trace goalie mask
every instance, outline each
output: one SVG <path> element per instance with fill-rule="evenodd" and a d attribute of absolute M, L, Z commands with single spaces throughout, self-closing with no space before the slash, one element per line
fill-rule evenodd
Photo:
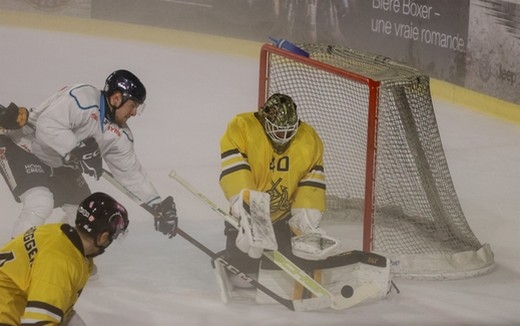
<path fill-rule="evenodd" d="M 264 125 L 265 132 L 269 137 L 276 152 L 281 153 L 286 150 L 291 140 L 296 134 L 299 123 L 296 106 L 291 97 L 279 93 L 275 93 L 269 97 L 264 106 L 260 108 L 259 115 Z"/>
<path fill-rule="evenodd" d="M 111 244 L 113 240 L 122 238 L 127 233 L 127 229 L 129 222 L 127 210 L 113 198 L 105 193 L 97 192 L 89 196 L 82 201 L 78 207 L 75 224 L 77 228 L 90 235 L 95 241 L 96 247 L 100 249 L 99 254 L 103 253 L 106 248 Z M 101 247 L 97 242 L 98 235 L 104 232 L 109 232 L 109 243 Z"/>

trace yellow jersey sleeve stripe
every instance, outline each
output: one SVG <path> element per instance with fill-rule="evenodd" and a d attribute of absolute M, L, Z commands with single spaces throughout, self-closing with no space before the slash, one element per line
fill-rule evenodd
<path fill-rule="evenodd" d="M 230 158 L 239 156 L 242 157 L 242 155 L 239 150 L 235 148 L 221 153 L 221 158 L 223 161 Z"/>
<path fill-rule="evenodd" d="M 242 170 L 246 170 L 251 171 L 250 165 L 244 162 L 242 162 L 240 163 L 229 166 L 221 171 L 220 178 L 221 179 L 227 175 Z"/>
<path fill-rule="evenodd" d="M 311 181 L 312 180 L 308 180 L 306 181 L 300 182 L 298 183 L 298 187 L 301 187 L 306 186 L 318 188 L 323 189 L 325 190 L 326 188 L 325 182 L 317 180 Z"/>
<path fill-rule="evenodd" d="M 45 324 L 49 322 L 49 319 L 61 322 L 63 315 L 63 311 L 56 307 L 47 303 L 38 301 L 28 301 L 26 305 L 25 311 L 24 315 L 27 315 L 27 318 L 22 318 L 22 324 L 28 324 L 39 325 L 43 323 Z M 39 319 L 38 316 L 42 316 Z"/>
<path fill-rule="evenodd" d="M 235 148 L 221 153 L 221 166 L 222 166 L 221 170 L 220 179 L 229 174 L 233 173 L 237 171 L 244 170 L 251 171 L 251 168 L 245 157 L 239 150 Z"/>
<path fill-rule="evenodd" d="M 314 187 L 326 190 L 326 185 L 325 181 L 324 170 L 323 166 L 319 165 L 315 165 L 311 170 L 303 179 L 298 182 L 298 187 L 307 186 Z"/>

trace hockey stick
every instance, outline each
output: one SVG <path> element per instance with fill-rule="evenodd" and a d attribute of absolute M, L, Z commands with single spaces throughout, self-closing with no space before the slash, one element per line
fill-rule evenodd
<path fill-rule="evenodd" d="M 340 294 L 335 295 L 325 288 L 277 250 L 270 251 L 264 250 L 263 255 L 269 259 L 318 298 L 330 298 L 330 307 L 337 310 L 341 310 L 349 308 L 365 300 L 379 291 L 376 285 L 370 284 L 364 284 L 353 291 L 352 287 L 346 285 L 341 292 L 349 295 L 344 296 Z M 173 170 L 168 174 L 185 188 L 213 210 L 218 213 L 229 223 L 236 228 L 239 228 L 239 224 L 232 216 L 225 212 L 207 197 L 196 189 Z"/>
<path fill-rule="evenodd" d="M 292 311 L 305 311 L 316 310 L 328 307 L 331 305 L 331 300 L 327 297 L 322 297 L 300 300 L 292 300 L 286 299 L 278 295 L 254 279 L 242 272 L 219 255 L 208 248 L 181 229 L 177 226 L 176 233 L 198 248 L 214 260 L 223 265 L 231 273 L 239 276 L 253 286 Z M 155 213 L 151 207 L 147 205 L 133 193 L 118 182 L 109 171 L 103 169 L 103 173 L 102 176 L 110 183 L 153 216 Z"/>

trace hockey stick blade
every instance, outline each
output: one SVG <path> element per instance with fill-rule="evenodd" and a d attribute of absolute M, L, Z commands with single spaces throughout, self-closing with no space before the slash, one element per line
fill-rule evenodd
<path fill-rule="evenodd" d="M 264 251 L 263 255 L 274 263 L 296 281 L 302 285 L 318 298 L 329 298 L 331 302 L 330 308 L 337 310 L 341 310 L 349 308 L 361 302 L 367 298 L 364 292 L 368 292 L 372 293 L 372 291 L 364 291 L 365 287 L 361 287 L 355 290 L 351 297 L 346 298 L 339 294 L 335 295 L 328 290 L 302 270 L 295 264 L 277 250 L 271 251 Z M 173 169 L 168 176 L 175 180 L 187 190 L 213 210 L 218 213 L 229 223 L 236 228 L 239 228 L 238 221 L 220 208 L 212 201 L 174 171 Z"/>
<path fill-rule="evenodd" d="M 300 300 L 290 300 L 282 297 L 272 291 L 254 279 L 245 274 L 225 260 L 216 253 L 212 251 L 197 240 L 178 227 L 177 228 L 177 234 L 198 248 L 214 260 L 225 266 L 227 270 L 233 274 L 238 275 L 249 283 L 254 287 L 261 291 L 292 311 L 308 311 L 322 309 L 331 306 L 331 299 L 328 297 L 322 297 Z M 153 215 L 155 213 L 150 206 L 146 205 L 142 200 L 117 181 L 110 172 L 104 169 L 102 176 L 106 180 L 149 213 Z"/>

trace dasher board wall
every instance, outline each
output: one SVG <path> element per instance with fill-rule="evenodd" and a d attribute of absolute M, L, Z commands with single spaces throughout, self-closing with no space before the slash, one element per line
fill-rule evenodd
<path fill-rule="evenodd" d="M 441 96 L 467 106 L 520 123 L 520 62 L 516 59 L 520 53 L 520 0 L 503 1 L 499 0 L 319 0 L 298 1 L 294 0 L 189 0 L 185 1 L 165 0 L 3 0 L 0 4 L 0 10 L 35 13 L 56 16 L 66 16 L 158 27 L 173 30 L 215 35 L 263 43 L 269 41 L 268 37 L 284 38 L 297 43 L 332 43 L 383 55 L 419 69 L 440 82 L 432 84 L 432 90 Z"/>

